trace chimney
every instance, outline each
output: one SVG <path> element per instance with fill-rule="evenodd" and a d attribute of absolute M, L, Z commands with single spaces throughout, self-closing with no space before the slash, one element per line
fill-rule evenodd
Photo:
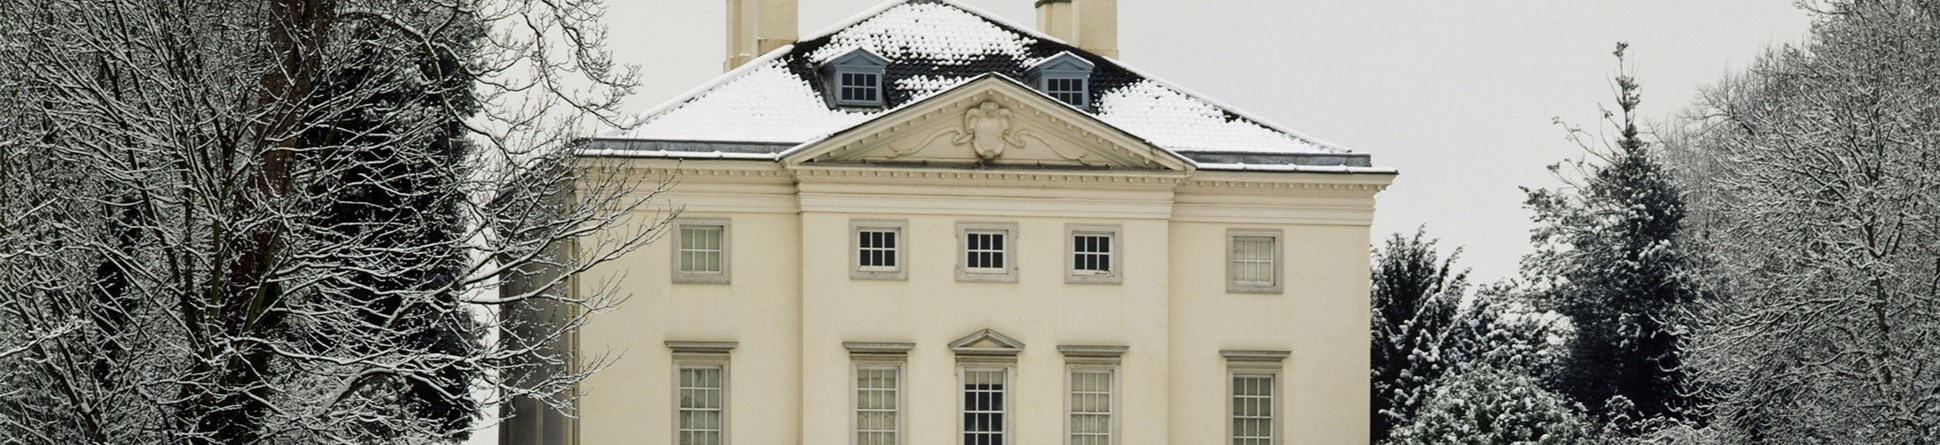
<path fill-rule="evenodd" d="M 797 0 L 727 0 L 727 56 L 724 70 L 732 70 L 768 52 L 785 45 L 794 43 L 798 37 L 798 9 Z"/>
<path fill-rule="evenodd" d="M 1036 0 L 1038 27 L 1041 32 L 1090 52 L 1112 58 L 1118 58 L 1117 37 L 1117 0 Z"/>

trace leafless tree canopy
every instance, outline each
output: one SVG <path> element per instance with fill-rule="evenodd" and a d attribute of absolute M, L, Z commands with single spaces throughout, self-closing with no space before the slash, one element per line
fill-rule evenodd
<path fill-rule="evenodd" d="M 633 77 L 606 59 L 596 0 L 275 0 L 251 3 L 198 0 L 0 0 L 0 202 L 0 418 L 0 442 L 38 444 L 117 443 L 421 443 L 463 440 L 481 408 L 519 397 L 562 403 L 562 393 L 588 369 L 556 346 L 584 317 L 617 301 L 596 284 L 567 295 L 565 279 L 645 242 L 661 221 L 643 205 L 664 183 L 635 184 L 620 170 L 577 160 L 566 151 L 572 135 L 611 121 Z M 550 314 L 544 318 L 506 316 L 524 311 Z"/>
<path fill-rule="evenodd" d="M 1776 49 L 1745 72 L 1708 91 L 1686 126 L 1667 140 L 1691 192 L 1692 236 L 1710 260 L 1708 275 L 1720 295 L 1707 309 L 1694 343 L 1700 376 L 1717 401 L 1717 425 L 1731 443 L 1774 444 L 1838 443 L 1931 444 L 1940 441 L 1940 240 L 1940 99 L 1940 4 L 1930 1 L 1881 0 L 1814 3 L 1822 13 L 1807 44 Z"/>

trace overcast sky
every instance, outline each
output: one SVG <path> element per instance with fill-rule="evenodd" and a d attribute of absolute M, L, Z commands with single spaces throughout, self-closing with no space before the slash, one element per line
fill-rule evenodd
<path fill-rule="evenodd" d="M 1447 247 L 1461 246 L 1478 283 L 1514 276 L 1519 258 L 1528 251 L 1529 216 L 1517 187 L 1554 184 L 1544 166 L 1579 153 L 1550 121 L 1556 116 L 1580 125 L 1597 124 L 1597 105 L 1611 103 L 1609 76 L 1616 70 L 1611 51 L 1616 40 L 1631 41 L 1630 57 L 1643 84 L 1645 116 L 1660 119 L 1683 107 L 1699 88 L 1742 66 L 1768 45 L 1798 41 L 1809 28 L 1810 16 L 1784 0 L 1468 1 L 1368 0 L 1121 0 L 1120 9 L 1121 62 L 1289 128 L 1372 155 L 1375 164 L 1400 168 L 1401 176 L 1379 198 L 1374 242 L 1423 225 Z M 612 48 L 619 61 L 642 65 L 646 84 L 629 105 L 635 112 L 656 105 L 719 75 L 725 49 L 724 0 L 613 0 L 609 14 Z M 800 0 L 802 33 L 814 33 L 877 4 L 879 0 Z M 1026 26 L 1036 24 L 1031 0 L 957 0 Z"/>

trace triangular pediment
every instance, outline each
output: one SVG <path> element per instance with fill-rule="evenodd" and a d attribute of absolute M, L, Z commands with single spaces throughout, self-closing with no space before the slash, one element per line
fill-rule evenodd
<path fill-rule="evenodd" d="M 1016 340 L 990 329 L 983 329 L 950 343 L 949 347 L 958 354 L 969 355 L 1016 355 L 1024 348 L 1024 344 Z"/>
<path fill-rule="evenodd" d="M 826 163 L 952 165 L 988 167 L 1061 167 L 1140 170 L 1191 170 L 1192 163 L 1175 153 L 1162 149 L 1002 75 L 983 75 L 948 90 L 790 151 L 782 160 L 793 165 Z"/>

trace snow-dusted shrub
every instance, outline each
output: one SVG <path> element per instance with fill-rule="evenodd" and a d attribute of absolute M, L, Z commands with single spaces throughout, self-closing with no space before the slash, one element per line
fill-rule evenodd
<path fill-rule="evenodd" d="M 1442 379 L 1430 388 L 1430 394 L 1413 422 L 1396 429 L 1387 445 L 1562 445 L 1584 443 L 1591 440 L 1586 423 L 1576 407 L 1558 395 L 1543 389 L 1531 377 L 1489 367 L 1482 367 Z"/>

